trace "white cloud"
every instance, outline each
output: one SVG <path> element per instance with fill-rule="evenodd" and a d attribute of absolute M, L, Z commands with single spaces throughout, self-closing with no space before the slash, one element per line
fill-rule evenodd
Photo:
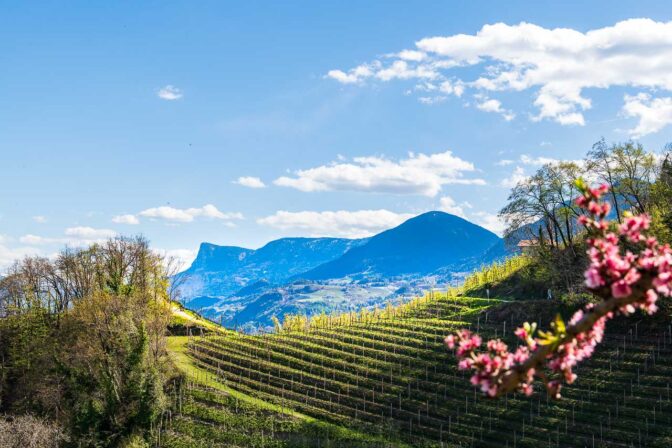
<path fill-rule="evenodd" d="M 542 166 L 548 164 L 554 164 L 562 161 L 561 160 L 553 158 L 541 156 L 535 157 L 530 156 L 526 154 L 522 154 L 518 160 L 519 163 L 524 165 L 531 166 Z M 504 159 L 495 163 L 495 165 L 500 166 L 509 166 L 517 162 L 514 160 L 508 159 Z M 580 165 L 583 164 L 583 160 L 565 160 L 576 163 Z"/>
<path fill-rule="evenodd" d="M 472 214 L 472 218 L 473 222 L 501 236 L 505 229 L 506 225 L 496 214 L 492 214 L 487 212 L 476 212 Z"/>
<path fill-rule="evenodd" d="M 398 225 L 414 216 L 413 214 L 396 213 L 386 210 L 362 210 L 358 211 L 327 211 L 323 212 L 307 211 L 295 212 L 279 211 L 272 215 L 256 220 L 259 224 L 286 231 L 292 231 L 302 235 L 308 234 L 314 237 L 323 236 L 357 238 L 367 237 Z"/>
<path fill-rule="evenodd" d="M 524 22 L 514 25 L 499 23 L 484 26 L 475 34 L 460 34 L 424 38 L 415 43 L 415 48 L 402 51 L 394 58 L 385 58 L 364 64 L 347 71 L 333 70 L 326 75 L 343 83 L 362 83 L 368 79 L 386 81 L 397 79 L 430 79 L 438 83 L 444 80 L 454 79 L 451 68 L 472 66 L 476 68 L 474 78 L 454 81 L 478 92 L 535 90 L 534 104 L 538 110 L 532 120 L 551 119 L 563 125 L 585 125 L 584 111 L 592 108 L 592 100 L 585 96 L 585 90 L 593 88 L 605 89 L 616 86 L 672 91 L 672 22 L 659 22 L 644 18 L 622 20 L 614 25 L 582 32 L 568 28 L 547 28 Z M 661 129 L 661 118 L 652 115 L 654 110 L 664 115 L 662 121 L 667 121 L 668 100 L 643 99 L 626 101 L 625 113 L 640 117 L 640 124 L 632 132 L 634 136 Z"/>
<path fill-rule="evenodd" d="M 66 236 L 76 239 L 81 240 L 98 240 L 111 238 L 117 235 L 116 231 L 108 229 L 98 229 L 86 226 L 69 227 L 64 232 Z"/>
<path fill-rule="evenodd" d="M 514 119 L 515 115 L 512 111 L 502 108 L 502 105 L 500 101 L 495 99 L 484 99 L 475 105 L 478 109 L 487 112 L 496 113 L 501 115 L 506 121 L 510 121 Z"/>
<path fill-rule="evenodd" d="M 252 188 L 262 188 L 267 187 L 261 179 L 257 177 L 244 176 L 238 178 L 234 183 L 247 187 Z"/>
<path fill-rule="evenodd" d="M 500 220 L 497 215 L 482 211 L 467 211 L 464 209 L 472 209 L 473 207 L 469 202 L 465 202 L 458 204 L 452 197 L 445 196 L 440 199 L 439 210 L 464 218 L 501 236 L 505 228 L 504 222 Z"/>
<path fill-rule="evenodd" d="M 517 161 L 518 164 L 510 176 L 504 179 L 500 183 L 500 185 L 507 188 L 513 188 L 520 182 L 527 179 L 529 176 L 525 174 L 525 170 L 521 165 L 537 168 L 549 164 L 556 164 L 562 162 L 572 162 L 582 168 L 585 164 L 585 160 L 571 160 L 567 159 L 563 160 L 541 156 L 533 157 L 526 154 L 522 154 Z M 517 162 L 513 160 L 505 159 L 495 163 L 499 166 L 507 166 Z M 590 176 L 589 172 L 587 175 Z"/>
<path fill-rule="evenodd" d="M 10 239 L 0 235 L 0 275 L 1 271 L 9 267 L 13 262 L 24 258 L 28 256 L 40 255 L 40 251 L 36 248 L 32 247 L 9 247 L 7 244 Z"/>
<path fill-rule="evenodd" d="M 465 87 L 464 83 L 461 80 L 455 81 L 446 80 L 446 81 L 441 82 L 439 89 L 442 93 L 452 94 L 458 97 L 461 97 L 464 91 Z"/>
<path fill-rule="evenodd" d="M 520 156 L 520 162 L 523 164 L 533 166 L 542 166 L 548 164 L 553 164 L 558 162 L 560 160 L 546 157 L 533 157 L 524 154 Z"/>
<path fill-rule="evenodd" d="M 171 249 L 167 250 L 163 249 L 155 249 L 156 252 L 163 256 L 167 258 L 176 260 L 179 266 L 179 270 L 187 269 L 192 263 L 196 257 L 198 252 L 197 250 L 189 249 Z"/>
<path fill-rule="evenodd" d="M 519 182 L 524 181 L 527 177 L 523 168 L 519 166 L 517 166 L 510 176 L 506 178 L 501 181 L 501 186 L 508 188 L 512 188 L 516 186 Z"/>
<path fill-rule="evenodd" d="M 650 94 L 641 93 L 633 96 L 625 95 L 624 100 L 623 112 L 626 116 L 638 118 L 638 123 L 636 127 L 628 131 L 631 136 L 637 138 L 648 134 L 657 132 L 672 123 L 672 97 L 652 98 Z"/>
<path fill-rule="evenodd" d="M 341 161 L 296 172 L 294 177 L 280 177 L 273 182 L 277 185 L 294 188 L 305 192 L 322 191 L 353 191 L 404 194 L 415 194 L 433 197 L 439 193 L 443 185 L 452 184 L 467 184 L 484 185 L 485 181 L 477 178 L 467 179 L 463 177 L 463 173 L 476 171 L 473 164 L 453 155 L 451 151 L 427 155 L 410 153 L 408 158 L 396 161 L 381 157 L 358 157 L 349 162 Z"/>
<path fill-rule="evenodd" d="M 464 208 L 471 208 L 471 205 L 467 202 L 459 204 L 450 196 L 444 196 L 440 198 L 439 205 L 439 210 L 467 219 L 466 214 Z"/>
<path fill-rule="evenodd" d="M 427 105 L 437 104 L 441 103 L 447 100 L 447 96 L 424 96 L 418 98 L 418 101 L 423 104 L 429 104 Z"/>
<path fill-rule="evenodd" d="M 438 73 L 433 69 L 424 65 L 418 65 L 413 68 L 406 60 L 397 60 L 387 67 L 381 68 L 375 73 L 375 76 L 382 81 L 389 81 L 395 79 L 413 79 L 415 78 L 434 79 L 438 77 Z"/>
<path fill-rule="evenodd" d="M 37 223 L 45 223 L 47 222 L 47 218 L 46 217 L 41 215 L 36 215 L 38 216 L 33 216 L 33 221 L 35 221 Z"/>
<path fill-rule="evenodd" d="M 149 218 L 158 219 L 175 222 L 192 222 L 195 218 L 202 217 L 227 221 L 243 219 L 243 215 L 237 212 L 231 213 L 225 213 L 220 211 L 213 204 L 207 204 L 199 208 L 193 208 L 181 209 L 168 206 L 163 206 L 151 208 L 141 211 L 138 215 Z"/>
<path fill-rule="evenodd" d="M 182 99 L 183 95 L 180 89 L 175 87 L 171 85 L 166 85 L 166 86 L 158 90 L 157 95 L 159 98 L 170 101 Z"/>
<path fill-rule="evenodd" d="M 20 237 L 19 240 L 21 243 L 31 245 L 40 245 L 59 242 L 59 240 L 54 238 L 48 238 L 35 235 L 31 234 L 27 234 Z"/>
<path fill-rule="evenodd" d="M 373 70 L 369 67 L 365 65 L 361 65 L 351 70 L 347 73 L 340 70 L 332 70 L 328 72 L 327 76 L 332 78 L 342 83 L 347 84 L 351 84 L 360 82 L 361 80 L 370 76 L 373 74 Z"/>
<path fill-rule="evenodd" d="M 419 62 L 425 59 L 426 55 L 425 53 L 415 50 L 404 50 L 400 52 L 399 52 L 397 56 L 401 59 L 403 60 Z"/>
<path fill-rule="evenodd" d="M 134 215 L 132 214 L 122 214 L 124 215 L 119 215 L 115 216 L 112 218 L 112 222 L 120 224 L 136 225 L 140 223 L 139 219 Z"/>
<path fill-rule="evenodd" d="M 100 243 L 110 238 L 117 236 L 117 232 L 110 229 L 99 229 L 86 226 L 78 226 L 74 227 L 66 228 L 62 237 L 47 237 L 31 234 L 27 234 L 20 237 L 19 240 L 22 244 L 26 244 L 31 246 L 35 246 L 55 244 L 75 246 L 84 246 L 96 243 Z"/>
<path fill-rule="evenodd" d="M 585 164 L 585 160 L 581 159 L 557 159 L 549 157 L 540 156 L 534 157 L 524 154 L 519 157 L 520 164 L 535 167 L 540 167 L 544 165 L 551 164 L 557 164 L 562 162 L 566 162 L 573 163 L 582 168 Z"/>

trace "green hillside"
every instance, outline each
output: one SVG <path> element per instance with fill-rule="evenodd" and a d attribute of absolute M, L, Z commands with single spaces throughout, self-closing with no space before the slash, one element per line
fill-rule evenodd
<path fill-rule="evenodd" d="M 546 323 L 556 311 L 550 302 L 510 302 L 443 295 L 425 298 L 394 313 L 372 313 L 338 324 L 328 320 L 307 330 L 260 336 L 238 334 L 208 335 L 171 341 L 189 378 L 180 392 L 172 419 L 165 422 L 164 446 L 304 446 L 309 447 L 372 446 L 576 447 L 666 447 L 672 444 L 670 385 L 672 377 L 672 336 L 669 318 L 646 322 L 644 334 L 637 318 L 617 321 L 596 355 L 579 370 L 579 381 L 563 391 L 563 399 L 550 402 L 542 390 L 530 398 L 514 395 L 491 401 L 473 389 L 467 376 L 457 370 L 455 359 L 445 350 L 442 340 L 450 331 L 468 326 L 490 336 L 510 335 L 516 324 L 526 319 Z"/>

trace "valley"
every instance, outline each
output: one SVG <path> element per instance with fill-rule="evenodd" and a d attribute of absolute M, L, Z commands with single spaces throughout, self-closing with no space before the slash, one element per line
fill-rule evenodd
<path fill-rule="evenodd" d="M 274 241 L 257 250 L 202 244 L 197 257 L 189 269 L 177 275 L 181 302 L 187 307 L 225 326 L 249 332 L 272 330 L 272 316 L 281 319 L 286 313 L 311 315 L 336 313 L 402 303 L 433 289 L 444 290 L 461 282 L 468 273 L 481 266 L 502 259 L 509 253 L 497 235 L 463 219 L 443 212 L 429 212 L 411 219 L 397 227 L 366 239 L 351 240 L 328 238 L 287 238 Z"/>
<path fill-rule="evenodd" d="M 170 447 L 194 446 L 399 447 L 566 447 L 585 446 L 608 447 L 667 447 L 672 441 L 670 382 L 672 375 L 672 337 L 667 316 L 642 330 L 635 319 L 620 320 L 594 358 L 580 370 L 580 381 L 568 389 L 561 400 L 550 400 L 542 393 L 530 398 L 514 394 L 494 401 L 477 392 L 442 344 L 445 335 L 463 326 L 479 330 L 483 335 L 506 335 L 505 340 L 513 342 L 506 328 L 514 328 L 522 320 L 532 318 L 543 324 L 552 317 L 555 309 L 540 301 L 507 302 L 441 294 L 419 298 L 389 314 L 354 314 L 349 321 L 325 323 L 265 336 L 236 334 L 181 338 L 180 349 L 190 370 L 187 386 L 181 391 L 182 409 L 166 423 L 164 441 Z M 254 425 L 235 426 L 234 421 L 256 417 Z"/>

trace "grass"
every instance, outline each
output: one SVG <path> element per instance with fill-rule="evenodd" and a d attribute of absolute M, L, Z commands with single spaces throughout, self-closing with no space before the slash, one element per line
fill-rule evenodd
<path fill-rule="evenodd" d="M 187 385 L 182 392 L 180 402 L 186 401 L 192 407 L 196 401 L 195 395 L 206 393 L 211 396 L 206 406 L 198 408 L 206 411 L 212 420 L 213 411 L 217 416 L 217 410 L 223 407 L 236 410 L 235 414 L 225 414 L 215 421 L 208 421 L 212 425 L 227 426 L 225 422 L 237 419 L 238 409 L 243 406 L 249 418 L 239 423 L 238 428 L 230 428 L 226 431 L 234 438 L 237 433 L 247 446 L 269 447 L 274 446 L 326 446 L 381 447 L 390 446 L 380 437 L 363 433 L 344 426 L 336 425 L 247 394 L 227 386 L 218 380 L 217 376 L 197 365 L 189 354 L 188 346 L 189 336 L 172 336 L 168 338 L 167 348 L 171 359 L 178 370 L 184 375 Z M 188 418 L 168 427 L 163 445 L 170 447 L 193 446 L 212 446 L 213 439 L 224 437 L 200 427 L 198 421 Z M 270 434 L 255 430 L 261 419 L 270 419 L 275 422 L 293 422 L 288 431 Z M 407 446 L 405 443 L 393 446 Z M 212 405 L 219 400 L 218 405 Z"/>
<path fill-rule="evenodd" d="M 228 333 L 231 331 L 203 317 L 191 310 L 184 308 L 180 303 L 173 301 L 171 305 L 172 316 L 171 321 L 171 327 L 182 327 L 196 329 L 203 329 L 203 331 L 208 332 L 224 334 Z"/>
<path fill-rule="evenodd" d="M 485 398 L 469 384 L 468 376 L 457 370 L 455 358 L 444 349 L 443 337 L 458 328 L 470 327 L 488 337 L 503 337 L 512 345 L 512 330 L 524 320 L 535 321 L 544 326 L 558 312 L 570 312 L 552 301 L 506 301 L 432 294 L 396 308 L 307 319 L 294 315 L 278 334 L 253 336 L 227 331 L 211 331 L 203 337 L 173 337 L 168 341 L 171 355 L 188 380 L 189 387 L 183 398 L 190 404 L 166 433 L 182 443 L 169 446 L 218 446 L 301 447 L 570 447 L 672 447 L 672 327 L 667 312 L 641 326 L 637 317 L 614 321 L 594 357 L 578 370 L 579 380 L 563 391 L 563 400 L 551 401 L 542 390 L 530 398 L 514 394 L 495 401 Z M 482 281 L 491 282 L 516 272 L 515 262 L 503 265 L 472 281 L 472 288 Z"/>
<path fill-rule="evenodd" d="M 593 445 L 598 446 L 669 446 L 672 426 L 669 390 L 672 373 L 672 341 L 665 325 L 652 328 L 650 332 L 623 340 L 620 335 L 634 331 L 634 321 L 620 321 L 618 333 L 612 332 L 589 365 L 579 371 L 580 380 L 565 391 L 563 401 L 547 401 L 543 391 L 531 399 L 513 395 L 498 401 L 486 400 L 470 386 L 467 376 L 457 371 L 454 358 L 446 352 L 441 340 L 453 329 L 469 326 L 487 335 L 510 335 L 520 319 L 549 321 L 555 311 L 545 301 L 508 303 L 477 298 L 436 296 L 403 315 L 388 319 L 369 319 L 346 324 L 317 326 L 305 331 L 293 331 L 275 335 L 214 335 L 192 339 L 188 346 L 188 354 L 197 364 L 231 389 L 336 425 L 380 437 L 392 446 L 516 446 L 520 447 Z"/>

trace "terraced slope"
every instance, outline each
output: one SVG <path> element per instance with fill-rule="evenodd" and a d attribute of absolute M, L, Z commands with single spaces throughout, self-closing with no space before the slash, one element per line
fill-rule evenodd
<path fill-rule="evenodd" d="M 354 431 L 378 436 L 386 441 L 382 446 L 411 446 L 538 447 L 666 447 L 672 445 L 672 430 L 670 386 L 672 379 L 672 335 L 668 322 L 658 322 L 644 335 L 635 320 L 618 322 L 616 332 L 611 333 L 592 361 L 579 374 L 579 381 L 565 392 L 562 401 L 548 401 L 544 392 L 529 398 L 514 395 L 495 401 L 484 398 L 471 387 L 467 377 L 457 371 L 454 358 L 446 353 L 441 340 L 453 329 L 469 326 L 487 335 L 508 334 L 525 314 L 548 317 L 549 307 L 547 303 L 504 304 L 483 299 L 437 297 L 402 316 L 387 320 L 370 318 L 363 322 L 286 334 L 251 336 L 239 334 L 193 338 L 188 342 L 188 354 L 195 366 L 208 372 L 221 385 L 267 403 Z M 314 439 L 303 441 L 305 446 L 356 446 L 346 443 Z M 290 439 L 275 438 L 273 442 L 285 446 L 298 446 Z M 513 317 L 515 311 L 525 310 L 518 318 Z"/>
<path fill-rule="evenodd" d="M 316 419 L 288 408 L 258 399 L 228 387 L 215 376 L 192 362 L 187 351 L 188 336 L 169 337 L 169 352 L 176 366 L 184 373 L 184 378 L 172 393 L 173 411 L 163 414 L 155 445 L 170 448 L 195 448 L 300 447 L 326 447 L 381 448 L 387 445 L 381 437 L 356 431 Z"/>

